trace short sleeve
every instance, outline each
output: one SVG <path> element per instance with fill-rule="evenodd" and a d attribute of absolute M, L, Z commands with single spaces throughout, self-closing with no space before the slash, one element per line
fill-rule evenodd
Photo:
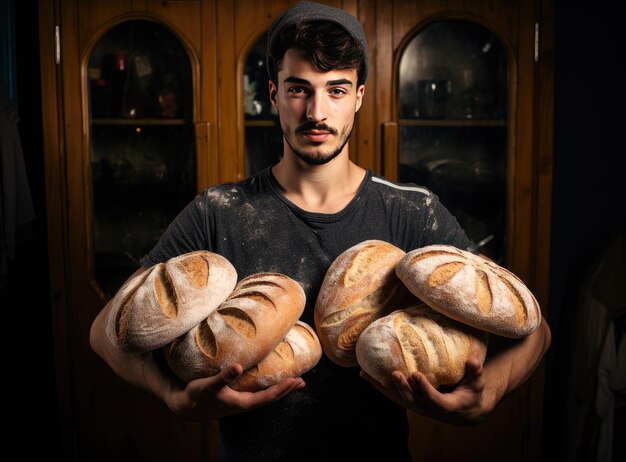
<path fill-rule="evenodd" d="M 149 267 L 167 260 L 176 256 L 198 250 L 209 250 L 209 233 L 207 204 L 206 193 L 197 195 L 175 218 L 169 225 L 157 243 L 139 262 L 145 267 Z"/>

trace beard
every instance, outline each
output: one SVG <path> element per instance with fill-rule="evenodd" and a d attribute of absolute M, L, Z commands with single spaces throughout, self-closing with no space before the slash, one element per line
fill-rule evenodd
<path fill-rule="evenodd" d="M 290 141 L 291 131 L 287 128 L 283 129 L 283 137 L 295 155 L 304 162 L 311 165 L 322 165 L 328 163 L 340 154 L 349 140 L 354 124 L 344 126 L 339 137 L 340 144 L 334 150 L 326 152 L 320 152 L 316 150 L 308 151 L 300 149 L 296 149 Z M 307 130 L 322 130 L 330 132 L 334 137 L 338 134 L 337 130 L 324 124 L 317 124 L 312 122 L 308 122 L 295 129 L 294 133 L 297 134 Z"/>

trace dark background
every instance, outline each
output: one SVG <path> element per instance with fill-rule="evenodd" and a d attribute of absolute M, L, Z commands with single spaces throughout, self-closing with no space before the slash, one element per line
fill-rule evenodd
<path fill-rule="evenodd" d="M 626 133 L 626 86 L 624 70 L 626 13 L 623 2 L 602 0 L 589 3 L 589 7 L 571 6 L 569 1 L 556 1 L 555 48 L 555 91 L 552 222 L 551 249 L 550 291 L 548 317 L 553 333 L 553 344 L 547 356 L 544 425 L 545 460 L 561 460 L 558 451 L 566 373 L 568 344 L 573 341 L 567 334 L 578 296 L 577 289 L 611 237 L 626 229 L 625 182 L 623 137 Z M 49 458 L 56 456 L 58 431 L 55 374 L 67 374 L 54 369 L 47 251 L 44 160 L 43 156 L 38 44 L 38 9 L 35 1 L 0 0 L 1 14 L 7 14 L 6 3 L 13 5 L 15 53 L 0 56 L 4 68 L 13 66 L 15 70 L 15 98 L 20 114 L 19 131 L 37 219 L 21 233 L 24 241 L 18 246 L 16 259 L 10 262 L 7 282 L 0 291 L 0 301 L 4 338 L 2 361 L 2 398 L 5 408 L 0 455 L 17 450 L 21 457 L 44 454 Z"/>

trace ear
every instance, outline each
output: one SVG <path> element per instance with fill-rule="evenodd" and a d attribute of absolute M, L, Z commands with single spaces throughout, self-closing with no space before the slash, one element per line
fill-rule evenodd
<path fill-rule="evenodd" d="M 269 80 L 268 85 L 268 92 L 270 101 L 273 107 L 275 108 L 277 104 L 277 99 L 276 101 L 277 93 L 277 87 L 272 80 Z"/>
<path fill-rule="evenodd" d="M 358 87 L 357 91 L 356 106 L 355 112 L 358 112 L 362 104 L 363 99 L 365 91 L 365 86 L 366 85 L 362 84 Z"/>

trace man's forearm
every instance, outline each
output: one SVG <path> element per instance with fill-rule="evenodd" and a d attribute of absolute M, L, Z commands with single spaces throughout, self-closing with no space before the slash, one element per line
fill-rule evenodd
<path fill-rule="evenodd" d="M 92 348 L 111 368 L 115 374 L 130 384 L 151 394 L 165 401 L 167 394 L 173 383 L 171 378 L 163 374 L 151 353 L 130 353 L 122 352 L 112 344 L 106 334 L 105 326 L 108 309 L 108 305 L 97 317 L 93 322 L 90 333 L 90 343 Z"/>
<path fill-rule="evenodd" d="M 531 335 L 519 340 L 511 340 L 504 346 L 489 354 L 484 366 L 484 373 L 486 386 L 485 393 L 485 407 L 492 409 L 506 396 L 523 384 L 532 374 L 540 363 L 551 343 L 551 331 L 543 317 L 540 325 Z M 496 348 L 501 345 L 492 345 Z"/>

